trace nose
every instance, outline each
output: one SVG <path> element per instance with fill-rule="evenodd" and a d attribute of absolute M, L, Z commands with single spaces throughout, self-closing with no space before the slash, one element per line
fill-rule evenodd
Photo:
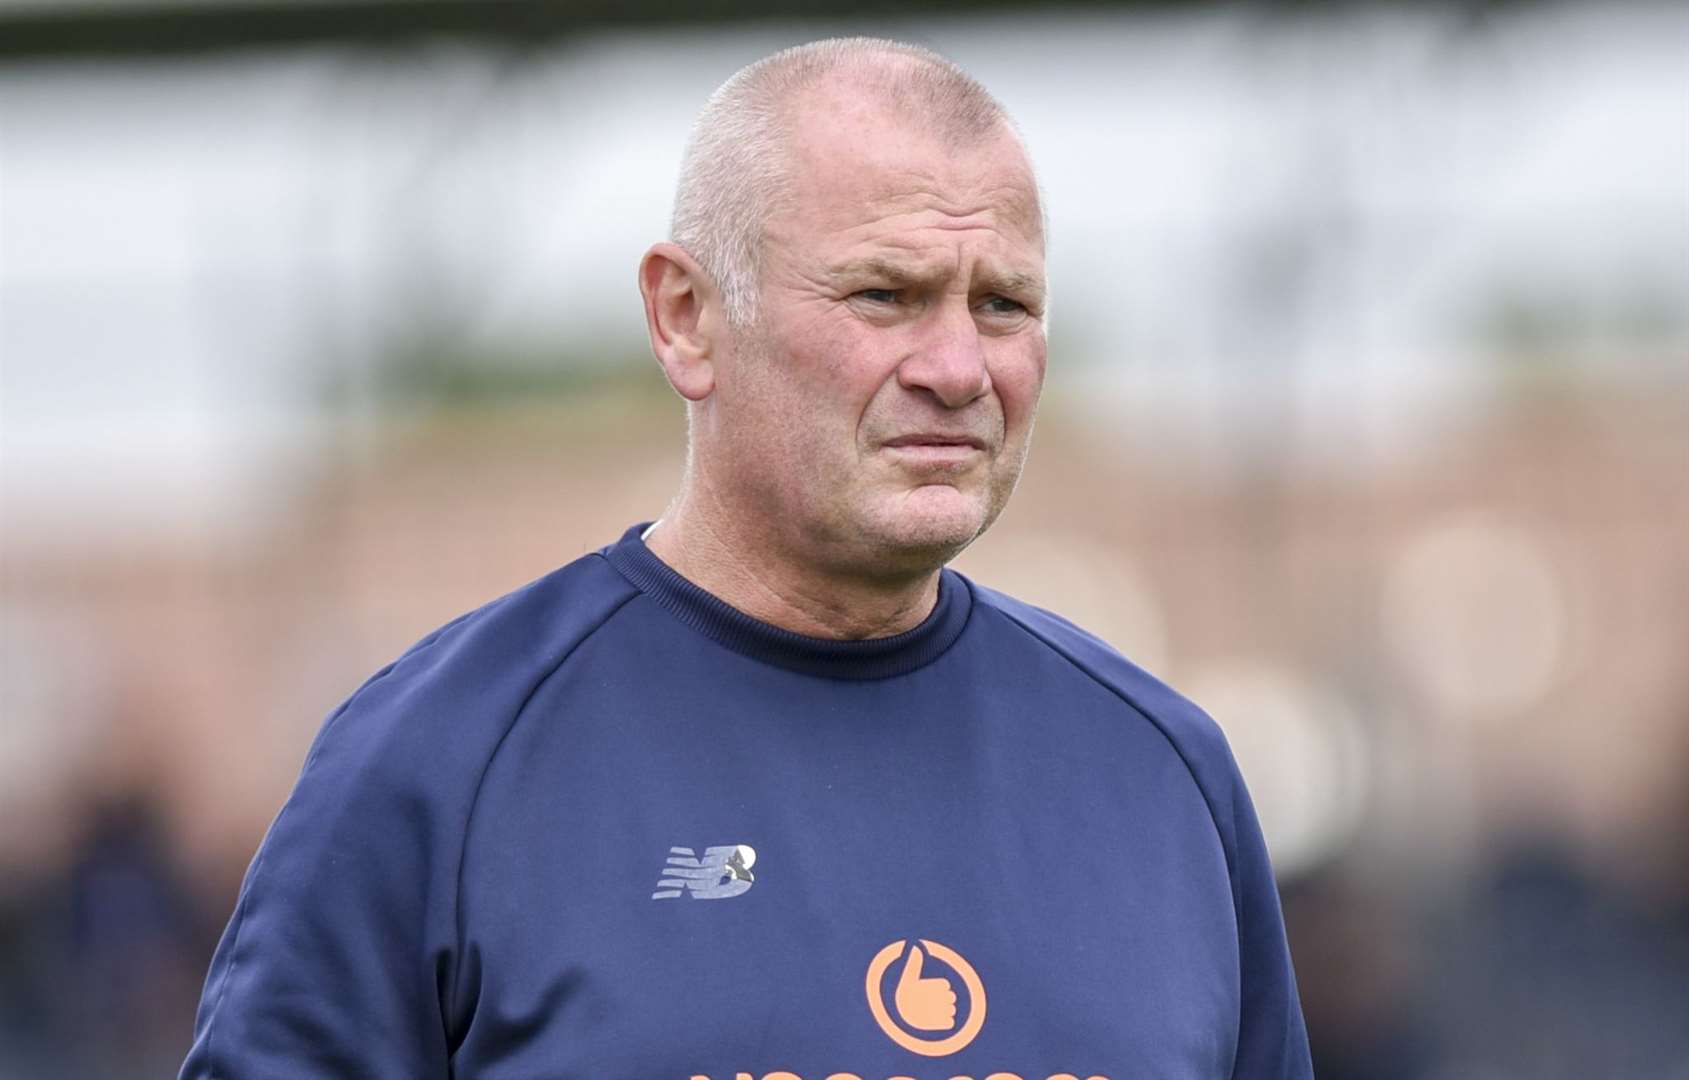
<path fill-rule="evenodd" d="M 926 330 L 913 352 L 902 361 L 897 370 L 898 383 L 905 389 L 928 392 L 948 409 L 959 409 L 990 392 L 992 386 L 981 335 L 965 298 L 955 302 L 946 302 L 926 320 Z"/>

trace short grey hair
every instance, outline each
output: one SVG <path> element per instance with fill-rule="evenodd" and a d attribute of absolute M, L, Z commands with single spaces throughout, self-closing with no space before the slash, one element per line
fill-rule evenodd
<path fill-rule="evenodd" d="M 925 48 L 889 40 L 861 37 L 822 40 L 779 51 L 738 71 L 712 94 L 693 126 L 683 157 L 671 224 L 671 238 L 701 264 L 720 288 L 729 324 L 744 328 L 756 320 L 763 227 L 788 190 L 793 104 L 805 90 L 836 71 L 848 71 L 878 92 L 884 102 L 909 114 L 940 139 L 960 146 L 1013 127 L 1005 110 L 979 82 L 949 60 Z"/>

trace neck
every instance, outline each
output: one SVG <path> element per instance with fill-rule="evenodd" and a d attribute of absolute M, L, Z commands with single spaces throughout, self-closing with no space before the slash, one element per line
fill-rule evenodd
<path fill-rule="evenodd" d="M 853 640 L 891 636 L 913 628 L 929 615 L 937 602 L 940 570 L 935 568 L 905 577 L 865 579 L 798 563 L 762 535 L 745 530 L 732 514 L 710 513 L 710 503 L 689 486 L 645 539 L 649 549 L 678 573 L 740 611 L 769 624 L 810 637 Z"/>

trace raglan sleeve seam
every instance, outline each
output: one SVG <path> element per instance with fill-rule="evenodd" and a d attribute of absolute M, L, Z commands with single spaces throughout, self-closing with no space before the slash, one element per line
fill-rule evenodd
<path fill-rule="evenodd" d="M 537 680 L 519 705 L 483 762 L 464 815 L 457 855 L 452 902 L 452 912 L 455 935 L 452 980 L 447 1014 L 441 1018 L 449 1024 L 445 1034 L 452 1053 L 461 1040 L 462 1031 L 457 1030 L 456 1015 L 461 996 L 465 951 L 465 932 L 462 904 L 465 862 L 472 824 L 491 765 L 535 697 L 581 646 L 606 626 L 629 603 L 642 594 L 635 588 L 603 615 L 596 624 L 569 643 L 556 660 Z"/>
<path fill-rule="evenodd" d="M 1022 622 L 1012 614 L 998 608 L 999 613 L 1013 625 L 1119 699 L 1156 729 L 1177 756 L 1202 798 L 1221 845 L 1233 898 L 1234 913 L 1241 919 L 1238 873 L 1235 855 L 1235 836 L 1228 828 L 1211 792 L 1197 769 L 1192 763 L 1188 752 L 1151 710 L 1147 709 L 1114 683 L 1100 676 L 1076 658 Z"/>

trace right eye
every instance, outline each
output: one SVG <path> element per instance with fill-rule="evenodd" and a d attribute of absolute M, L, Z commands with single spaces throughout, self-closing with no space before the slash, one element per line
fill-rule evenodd
<path fill-rule="evenodd" d="M 853 296 L 876 304 L 895 304 L 898 299 L 898 290 L 887 288 L 871 288 L 857 291 Z"/>

